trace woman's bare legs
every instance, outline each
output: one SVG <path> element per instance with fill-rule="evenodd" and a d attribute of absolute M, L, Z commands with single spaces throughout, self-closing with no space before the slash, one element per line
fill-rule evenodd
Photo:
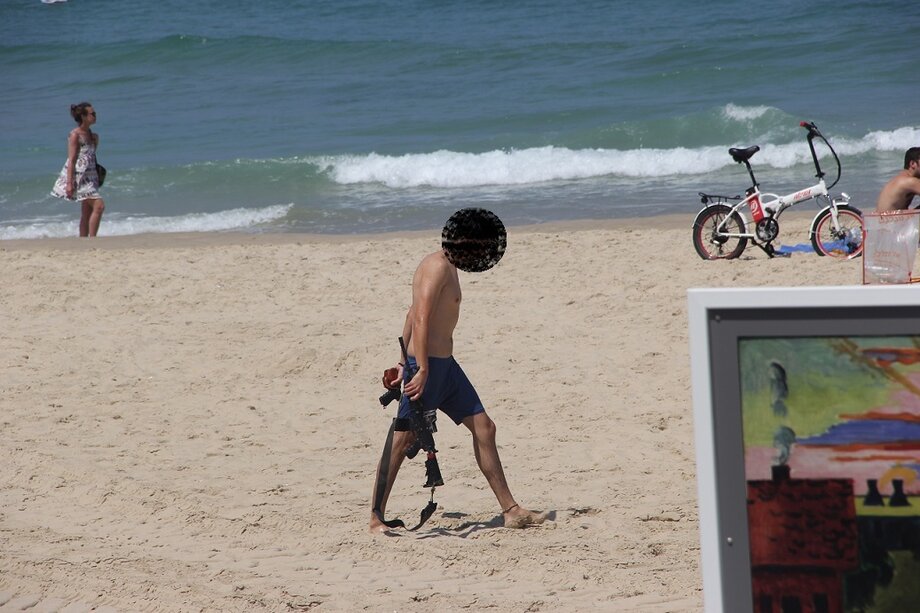
<path fill-rule="evenodd" d="M 79 229 L 80 237 L 96 237 L 104 209 L 104 201 L 100 198 L 97 199 L 88 199 L 81 201 L 81 217 Z"/>

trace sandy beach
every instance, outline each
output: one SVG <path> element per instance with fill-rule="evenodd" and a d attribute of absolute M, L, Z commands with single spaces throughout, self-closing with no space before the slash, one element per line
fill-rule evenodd
<path fill-rule="evenodd" d="M 35 610 L 200 611 L 625 611 L 690 612 L 702 610 L 686 299 L 688 287 L 858 285 L 862 260 L 842 261 L 804 253 L 771 260 L 752 246 L 736 261 L 703 262 L 690 245 L 691 215 L 683 216 L 510 228 L 507 254 L 498 266 L 483 274 L 460 274 L 465 297 L 454 350 L 498 426 L 499 448 L 512 491 L 521 504 L 549 514 L 546 524 L 521 531 L 502 528 L 501 512 L 474 460 L 468 431 L 441 416 L 437 438 L 445 486 L 437 490 L 438 511 L 420 531 L 388 537 L 367 532 L 374 471 L 395 406 L 380 410 L 380 372 L 395 363 L 412 274 L 421 256 L 440 247 L 439 231 L 379 236 L 330 236 L 213 234 L 0 242 L 4 285 L 0 300 L 0 466 L 0 611 L 37 603 Z M 422 461 L 406 462 L 391 498 L 388 515 L 414 521 L 427 501 Z M 783 218 L 781 237 L 805 244 L 810 215 Z"/>

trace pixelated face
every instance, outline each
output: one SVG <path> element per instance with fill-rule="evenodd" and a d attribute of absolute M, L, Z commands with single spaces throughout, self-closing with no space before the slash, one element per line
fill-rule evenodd
<path fill-rule="evenodd" d="M 450 262 L 459 269 L 468 272 L 482 272 L 488 270 L 497 264 L 503 256 L 507 245 L 507 236 L 505 228 L 500 219 L 493 213 L 483 208 L 466 208 L 455 212 L 446 223 L 442 231 L 442 246 Z"/>

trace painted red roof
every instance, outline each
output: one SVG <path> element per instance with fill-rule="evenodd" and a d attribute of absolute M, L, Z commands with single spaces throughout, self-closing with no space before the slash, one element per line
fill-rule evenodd
<path fill-rule="evenodd" d="M 751 560 L 753 566 L 815 566 L 843 571 L 855 569 L 858 562 L 858 536 L 852 479 L 790 479 L 748 481 L 748 514 L 750 530 Z"/>

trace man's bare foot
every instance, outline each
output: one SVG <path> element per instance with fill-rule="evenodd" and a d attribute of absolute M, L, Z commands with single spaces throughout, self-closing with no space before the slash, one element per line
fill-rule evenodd
<path fill-rule="evenodd" d="M 520 529 L 535 525 L 542 524 L 546 518 L 543 514 L 536 513 L 523 508 L 516 504 L 503 512 L 504 524 L 506 528 Z"/>
<path fill-rule="evenodd" d="M 369 532 L 373 534 L 378 534 L 383 533 L 389 530 L 388 526 L 385 525 L 376 515 L 372 514 L 369 528 Z"/>

